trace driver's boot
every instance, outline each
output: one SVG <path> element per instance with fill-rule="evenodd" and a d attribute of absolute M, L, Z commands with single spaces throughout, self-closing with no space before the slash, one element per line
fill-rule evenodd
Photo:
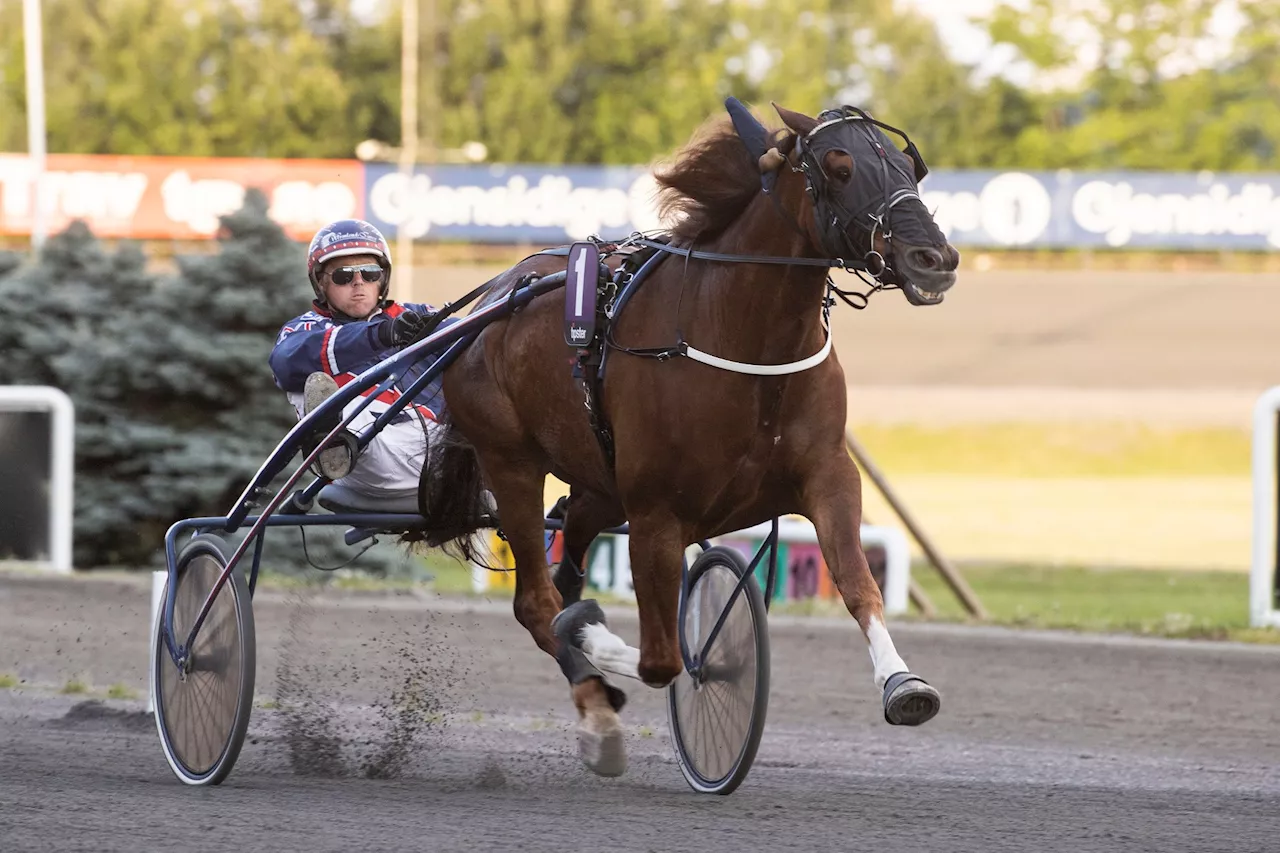
<path fill-rule="evenodd" d="M 340 479 L 350 473 L 355 460 L 356 444 L 354 436 L 344 429 L 317 457 L 312 470 L 319 475 L 332 480 Z M 307 377 L 304 388 L 303 416 L 308 416 L 326 400 L 338 391 L 339 387 L 333 377 L 323 372 L 316 372 Z M 321 421 L 317 422 L 305 441 L 305 450 L 308 454 L 329 432 L 341 422 L 342 410 L 336 410 L 330 415 L 326 415 Z"/>

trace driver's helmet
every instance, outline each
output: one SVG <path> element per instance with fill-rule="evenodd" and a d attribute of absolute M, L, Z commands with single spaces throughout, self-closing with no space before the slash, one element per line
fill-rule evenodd
<path fill-rule="evenodd" d="M 389 246 L 385 238 L 375 226 L 363 220 L 346 219 L 333 222 L 317 231 L 310 244 L 307 263 L 308 276 L 318 301 L 324 303 L 324 295 L 318 281 L 320 272 L 325 262 L 338 257 L 356 255 L 373 255 L 379 258 L 379 265 L 383 267 L 384 274 L 379 296 L 380 301 L 385 300 L 389 292 L 392 265 Z"/>

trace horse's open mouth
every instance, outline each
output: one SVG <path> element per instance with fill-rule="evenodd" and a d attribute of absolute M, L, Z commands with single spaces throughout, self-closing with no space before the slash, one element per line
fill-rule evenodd
<path fill-rule="evenodd" d="M 956 284 L 959 255 L 951 246 L 937 247 L 921 247 L 905 244 L 895 249 L 893 268 L 895 282 L 900 285 L 908 301 L 914 306 L 942 304 L 945 292 Z"/>
<path fill-rule="evenodd" d="M 901 288 L 908 301 L 913 305 L 919 306 L 936 305 L 942 303 L 945 296 L 946 286 L 935 291 L 927 291 L 912 281 L 904 279 L 901 283 Z M 952 281 L 954 281 L 954 273 L 951 273 Z"/>

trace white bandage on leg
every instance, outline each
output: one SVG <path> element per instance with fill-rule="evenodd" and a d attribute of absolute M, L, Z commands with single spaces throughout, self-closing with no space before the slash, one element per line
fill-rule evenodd
<path fill-rule="evenodd" d="M 586 625 L 582 630 L 580 636 L 582 651 L 597 668 L 604 672 L 634 679 L 641 680 L 637 671 L 640 655 L 639 650 L 626 644 L 624 640 L 611 632 L 606 625 L 597 623 Z"/>
<path fill-rule="evenodd" d="M 909 670 L 904 661 L 898 654 L 887 629 L 880 617 L 872 615 L 866 634 L 869 645 L 869 651 L 874 667 L 874 676 L 876 687 L 882 690 L 888 678 L 897 673 Z"/>

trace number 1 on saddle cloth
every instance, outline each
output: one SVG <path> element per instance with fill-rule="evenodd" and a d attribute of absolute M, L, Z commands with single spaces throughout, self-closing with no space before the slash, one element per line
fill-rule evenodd
<path fill-rule="evenodd" d="M 593 242 L 573 243 L 569 250 L 565 296 L 565 320 L 564 325 L 565 343 L 576 349 L 588 348 L 594 337 L 596 329 L 597 292 L 599 277 L 599 249 Z"/>

